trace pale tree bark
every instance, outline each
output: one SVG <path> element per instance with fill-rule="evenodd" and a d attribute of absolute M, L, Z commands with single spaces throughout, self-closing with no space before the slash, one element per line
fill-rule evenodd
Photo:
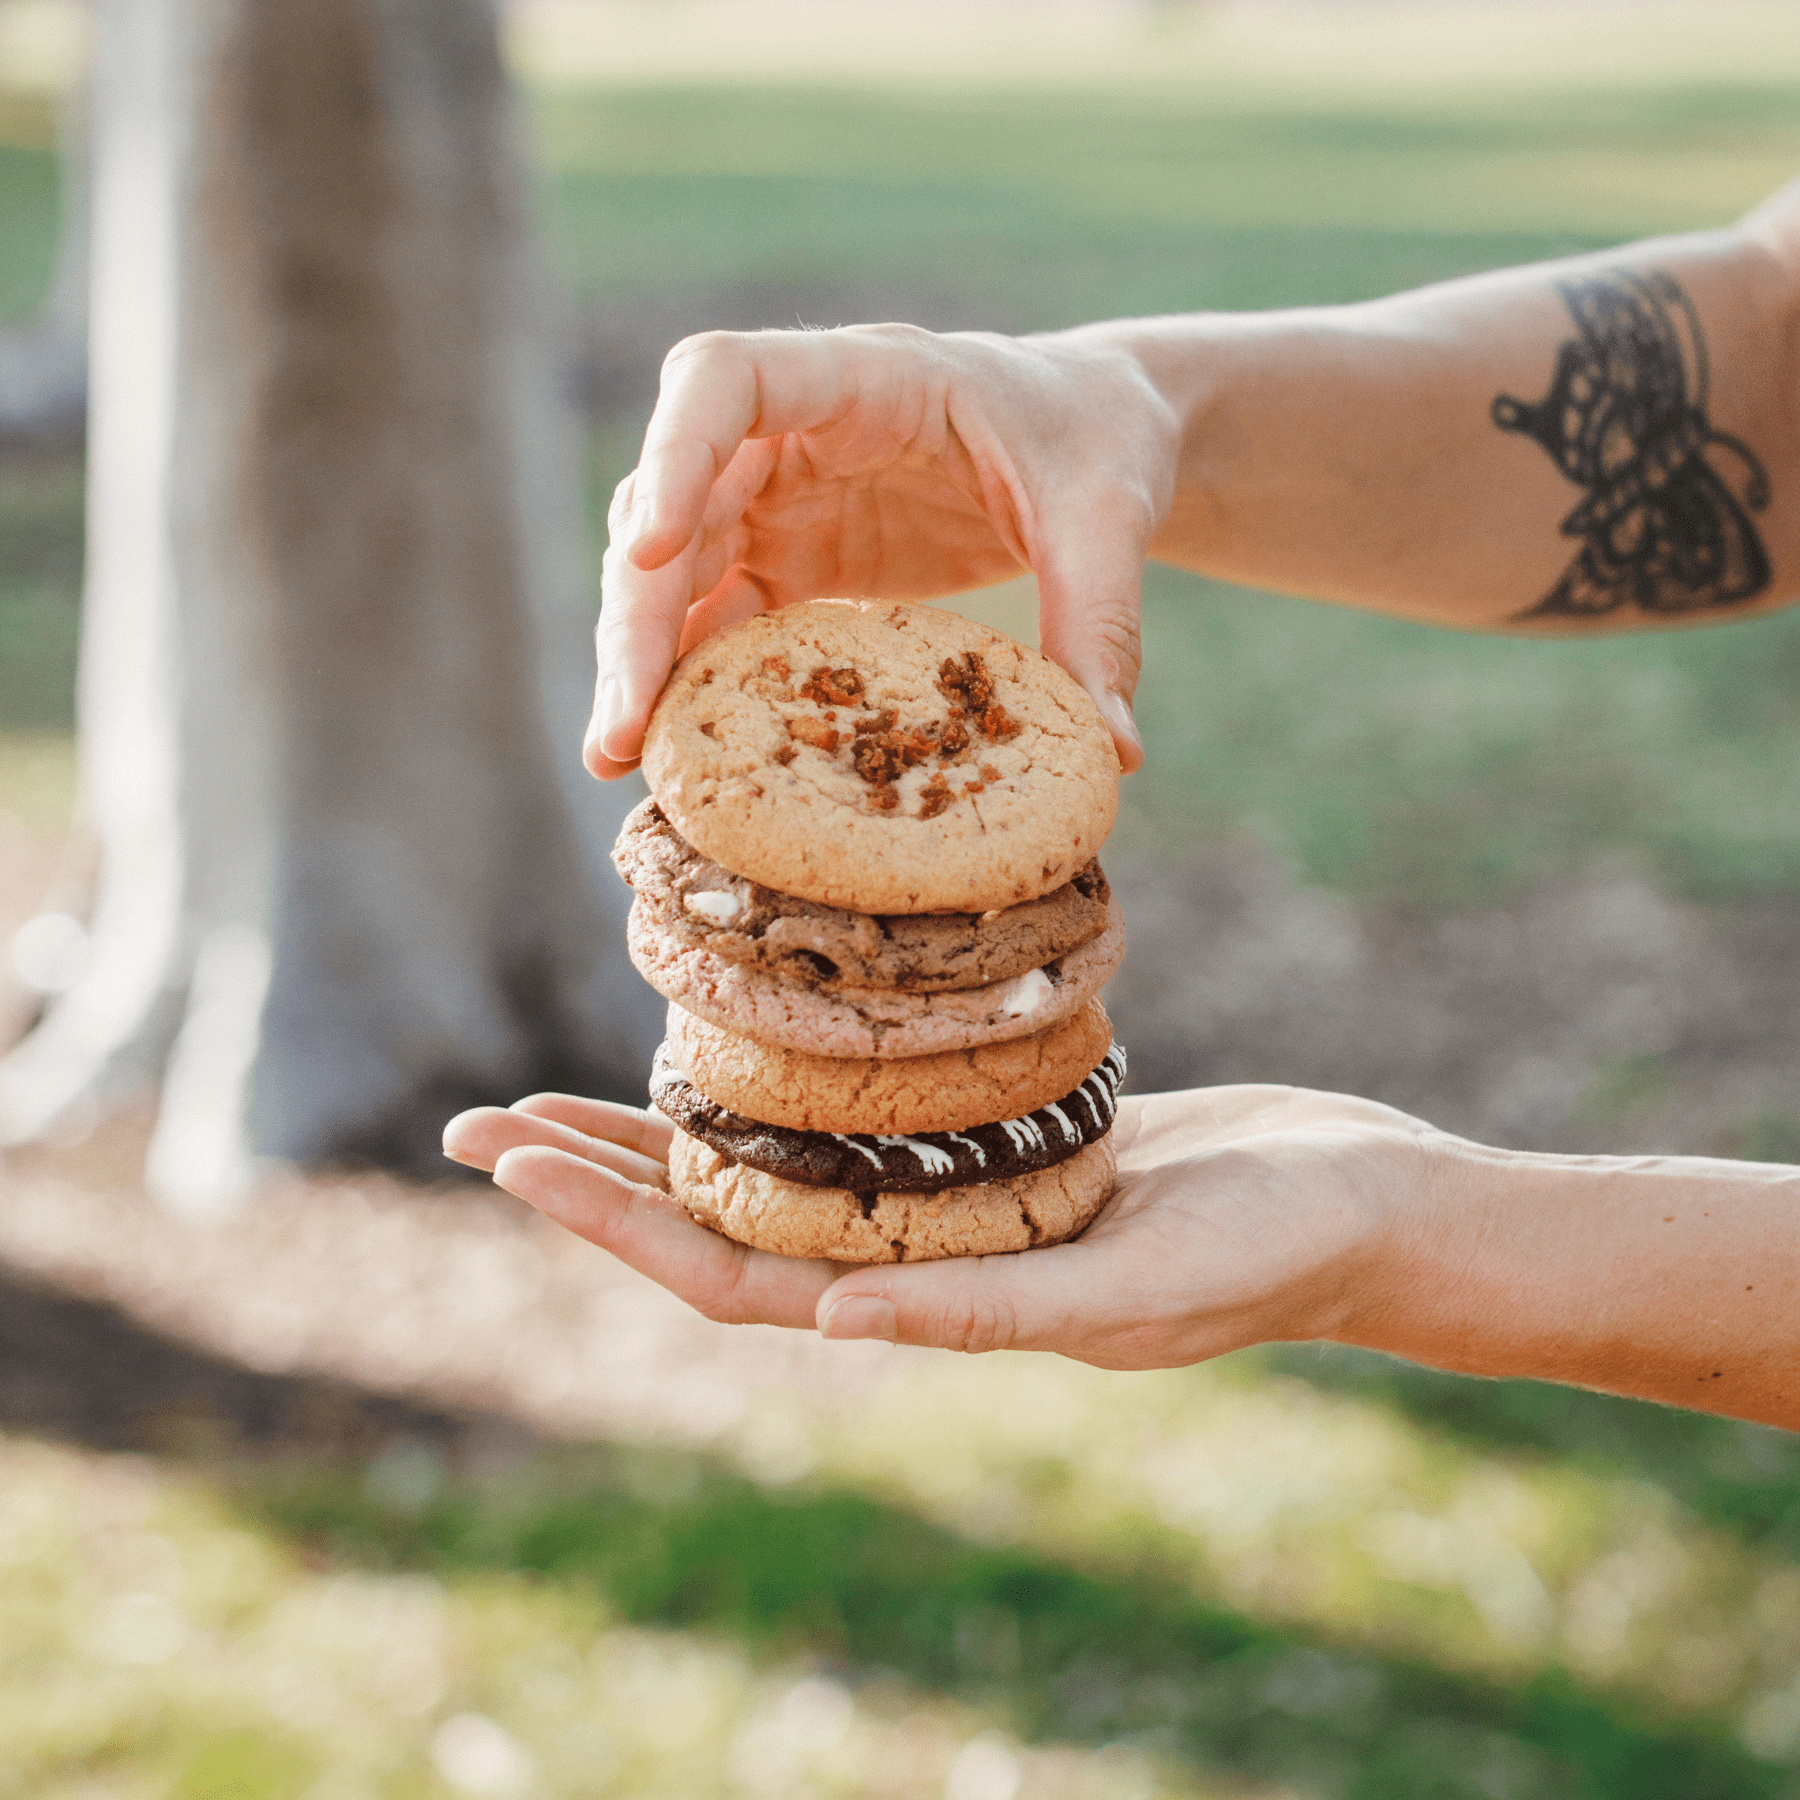
<path fill-rule="evenodd" d="M 580 540 L 580 435 L 546 344 L 547 295 L 531 242 L 524 160 L 487 0 L 99 0 L 94 98 L 89 554 L 78 704 L 84 801 L 103 854 L 87 970 L 0 1068 L 0 1119 L 13 1142 L 162 1084 L 147 1177 L 166 1203 L 201 1211 L 246 1191 L 261 1161 L 369 1161 L 429 1172 L 442 1119 L 460 1106 L 548 1085 L 637 1095 L 658 1031 L 657 1010 L 622 955 L 624 894 L 604 858 L 630 793 L 599 788 L 579 769 L 578 742 L 592 671 Z"/>

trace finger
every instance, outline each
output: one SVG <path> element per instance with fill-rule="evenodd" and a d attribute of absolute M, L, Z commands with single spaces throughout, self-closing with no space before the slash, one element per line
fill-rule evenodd
<path fill-rule="evenodd" d="M 1145 750 L 1130 707 L 1141 666 L 1141 574 L 1156 519 L 1146 498 L 1121 487 L 1098 497 L 1086 496 L 1079 511 L 1064 507 L 1049 511 L 1042 544 L 1035 546 L 1040 608 L 1040 639 L 1044 652 L 1072 674 L 1093 699 L 1113 737 L 1123 771 L 1130 773 L 1142 766 Z"/>
<path fill-rule="evenodd" d="M 732 570 L 716 589 L 690 609 L 682 633 L 679 653 L 684 656 L 701 641 L 726 627 L 770 610 L 770 597 L 760 583 L 741 568 Z"/>
<path fill-rule="evenodd" d="M 491 1171 L 505 1154 L 514 1149 L 532 1145 L 558 1149 L 606 1168 L 634 1182 L 656 1187 L 666 1186 L 667 1173 L 665 1165 L 616 1143 L 588 1135 L 565 1124 L 507 1109 L 481 1108 L 462 1114 L 445 1129 L 445 1154 L 465 1165 Z"/>
<path fill-rule="evenodd" d="M 973 1353 L 1002 1349 L 1067 1348 L 1085 1282 L 1092 1279 L 1093 1251 L 1077 1243 L 1015 1254 L 863 1268 L 847 1274 L 819 1295 L 816 1317 L 819 1332 L 829 1339 L 874 1337 L 896 1342 Z"/>
<path fill-rule="evenodd" d="M 589 1137 L 605 1139 L 656 1160 L 666 1160 L 674 1126 L 660 1111 L 559 1093 L 539 1093 L 514 1102 L 511 1110 L 555 1121 Z"/>
<path fill-rule="evenodd" d="M 765 1323 L 803 1329 L 812 1327 L 819 1297 L 839 1272 L 834 1264 L 780 1257 L 747 1248 L 701 1226 L 657 1189 L 626 1180 L 606 1169 L 559 1150 L 535 1146 L 512 1150 L 501 1158 L 494 1172 L 495 1183 L 579 1236 L 605 1249 L 710 1318 L 723 1323 Z"/>
<path fill-rule="evenodd" d="M 650 715 L 677 657 L 714 630 L 767 608 L 768 596 L 759 588 L 745 588 L 746 573 L 731 566 L 742 515 L 776 464 L 776 446 L 772 443 L 745 444 L 715 484 L 698 533 L 672 563 L 645 574 L 610 545 L 603 562 L 603 609 L 596 636 L 596 699 L 584 753 L 590 770 L 604 778 L 627 771 L 638 759 Z"/>
<path fill-rule="evenodd" d="M 628 554 L 639 570 L 655 570 L 682 551 L 698 531 L 715 483 L 732 462 L 745 439 L 820 429 L 838 420 L 857 400 L 856 364 L 870 351 L 867 343 L 846 332 L 708 333 L 682 340 L 665 359 L 658 401 L 648 426 L 634 486 Z"/>
<path fill-rule="evenodd" d="M 683 624 L 694 597 L 693 567 L 698 547 L 692 544 L 668 564 L 648 573 L 633 567 L 617 543 L 605 551 L 602 564 L 602 609 L 596 628 L 596 705 L 582 753 L 590 771 L 605 780 L 628 771 L 638 760 L 650 711 L 675 661 Z"/>

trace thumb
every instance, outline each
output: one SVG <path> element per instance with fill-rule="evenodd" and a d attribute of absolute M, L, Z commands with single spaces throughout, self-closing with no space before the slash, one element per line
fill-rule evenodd
<path fill-rule="evenodd" d="M 1080 1253 L 1071 1245 L 1012 1254 L 863 1268 L 841 1277 L 818 1300 L 815 1319 L 822 1336 L 834 1340 L 865 1338 L 972 1353 L 1003 1349 L 1057 1349 L 1069 1316 L 1067 1263 Z"/>
<path fill-rule="evenodd" d="M 1079 506 L 1057 509 L 1036 560 L 1040 609 L 1040 639 L 1043 651 L 1072 675 L 1091 696 L 1112 734 L 1124 772 L 1131 773 L 1144 763 L 1144 746 L 1130 708 L 1141 666 L 1141 589 L 1143 565 L 1155 526 L 1155 515 L 1146 498 L 1122 487 L 1097 496 L 1084 495 Z"/>

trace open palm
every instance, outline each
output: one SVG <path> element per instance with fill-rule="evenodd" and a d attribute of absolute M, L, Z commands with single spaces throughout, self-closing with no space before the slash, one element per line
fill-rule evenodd
<path fill-rule="evenodd" d="M 1256 1342 L 1330 1335 L 1352 1305 L 1359 1259 L 1395 1208 L 1415 1198 L 1422 1153 L 1438 1136 L 1431 1127 L 1372 1101 L 1281 1087 L 1240 1086 L 1126 1098 L 1115 1126 L 1121 1176 L 1113 1199 L 1077 1242 L 1009 1255 L 864 1268 L 786 1258 L 743 1246 L 700 1226 L 666 1195 L 666 1155 L 673 1127 L 658 1113 L 560 1095 L 537 1095 L 508 1109 L 482 1108 L 461 1115 L 446 1128 L 445 1150 L 579 1235 L 610 1251 L 715 1320 L 820 1329 L 829 1337 L 877 1337 L 967 1351 L 1007 1348 L 1050 1350 L 1110 1369 L 1180 1366 Z"/>

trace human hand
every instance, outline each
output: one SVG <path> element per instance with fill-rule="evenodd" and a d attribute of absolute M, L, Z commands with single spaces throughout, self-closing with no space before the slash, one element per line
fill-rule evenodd
<path fill-rule="evenodd" d="M 1120 1174 L 1114 1198 L 1076 1242 L 1012 1255 L 854 1268 L 755 1251 L 700 1226 L 665 1194 L 671 1126 L 659 1113 L 553 1094 L 463 1113 L 445 1129 L 446 1154 L 493 1173 L 496 1183 L 722 1322 L 816 1327 L 828 1338 L 872 1337 L 964 1351 L 1042 1349 L 1113 1369 L 1183 1366 L 1256 1343 L 1338 1336 L 1391 1285 L 1371 1277 L 1397 1236 L 1392 1224 L 1417 1206 L 1426 1149 L 1440 1136 L 1423 1123 L 1372 1101 L 1282 1087 L 1240 1085 L 1124 1099 L 1115 1128 Z"/>
<path fill-rule="evenodd" d="M 1138 674 L 1140 582 L 1146 551 L 1172 497 L 1180 438 L 1174 415 L 1133 360 L 1090 331 L 1021 339 L 875 324 L 822 332 L 710 333 L 684 340 L 670 352 L 638 467 L 617 488 L 609 515 L 595 709 L 584 752 L 591 772 L 607 780 L 636 766 L 650 712 L 678 655 L 723 625 L 790 603 L 825 596 L 916 599 L 990 585 L 1032 569 L 1039 579 L 1042 648 L 1081 682 L 1104 716 L 1128 772 L 1144 760 L 1130 705 Z"/>

